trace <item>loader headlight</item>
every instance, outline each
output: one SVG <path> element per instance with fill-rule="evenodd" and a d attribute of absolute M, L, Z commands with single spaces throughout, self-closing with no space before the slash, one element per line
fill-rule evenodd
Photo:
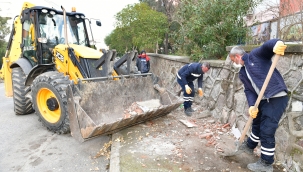
<path fill-rule="evenodd" d="M 79 15 L 75 15 L 76 18 L 80 18 L 80 16 Z"/>
<path fill-rule="evenodd" d="M 54 11 L 50 11 L 50 14 L 55 15 L 56 13 Z"/>
<path fill-rule="evenodd" d="M 47 13 L 49 11 L 46 9 L 42 9 L 42 11 L 41 9 L 42 13 Z"/>
<path fill-rule="evenodd" d="M 47 43 L 47 38 L 40 38 L 42 37 L 38 38 L 38 42 L 43 43 Z"/>
<path fill-rule="evenodd" d="M 84 19 L 85 19 L 85 16 L 81 15 L 81 18 Z"/>

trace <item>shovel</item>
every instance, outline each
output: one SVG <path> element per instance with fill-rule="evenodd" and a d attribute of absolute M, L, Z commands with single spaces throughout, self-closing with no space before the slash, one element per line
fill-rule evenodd
<path fill-rule="evenodd" d="M 173 100 L 171 99 L 172 93 L 168 93 L 170 92 L 164 88 L 159 86 L 158 84 L 154 84 L 153 88 L 154 86 L 154 90 L 155 88 L 160 94 L 160 98 L 163 104 L 166 104 L 173 103 Z"/>
<path fill-rule="evenodd" d="M 260 92 L 254 106 L 254 108 L 258 108 L 258 106 L 263 96 L 267 86 L 269 82 L 273 72 L 276 66 L 280 56 L 281 55 L 275 54 L 272 64 L 267 75 Z M 250 127 L 253 120 L 253 119 L 250 115 L 249 118 L 247 122 L 246 123 L 245 127 L 239 140 L 235 142 L 236 147 L 236 151 L 234 152 L 223 154 L 222 155 L 226 157 L 238 155 L 240 153 L 239 150 L 240 145 L 243 143 L 245 136 L 247 132 Z"/>

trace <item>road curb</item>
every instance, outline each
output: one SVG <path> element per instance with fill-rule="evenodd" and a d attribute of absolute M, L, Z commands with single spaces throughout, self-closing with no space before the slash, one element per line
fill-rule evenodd
<path fill-rule="evenodd" d="M 111 154 L 110 159 L 110 163 L 109 172 L 120 172 L 120 152 L 119 154 L 120 142 L 118 141 L 114 141 L 116 140 L 120 137 L 123 136 L 119 133 L 114 133 L 112 136 Z"/>

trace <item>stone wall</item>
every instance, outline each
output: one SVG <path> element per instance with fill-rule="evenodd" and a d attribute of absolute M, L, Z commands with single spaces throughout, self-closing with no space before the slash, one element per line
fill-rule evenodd
<path fill-rule="evenodd" d="M 286 168 L 296 171 L 303 169 L 303 116 L 302 112 L 303 92 L 303 46 L 293 45 L 289 45 L 284 56 L 280 56 L 277 68 L 284 78 L 289 91 L 290 98 L 287 108 L 280 121 L 279 126 L 276 132 L 276 161 L 279 161 L 284 164 Z M 248 111 L 248 106 L 242 82 L 238 79 L 238 69 L 233 68 L 232 64 L 229 58 L 225 60 L 216 60 L 210 61 L 211 67 L 210 71 L 205 74 L 203 80 L 203 87 L 204 95 L 201 99 L 196 93 L 194 103 L 196 103 L 202 112 L 202 114 L 198 114 L 204 116 L 207 114 L 212 116 L 223 123 L 230 123 L 232 127 L 234 125 L 242 131 L 249 116 Z M 151 72 L 160 77 L 160 85 L 177 94 L 180 94 L 180 87 L 176 82 L 176 72 L 184 65 L 190 62 L 189 57 L 184 57 L 147 53 L 151 58 Z M 242 47 L 248 52 L 255 47 L 252 46 Z M 226 47 L 228 52 L 232 47 Z M 246 134 L 249 135 L 250 131 Z"/>

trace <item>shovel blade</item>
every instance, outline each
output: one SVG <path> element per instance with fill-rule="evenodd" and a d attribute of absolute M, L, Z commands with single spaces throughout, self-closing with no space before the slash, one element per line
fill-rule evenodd
<path fill-rule="evenodd" d="M 224 156 L 225 157 L 229 157 L 238 155 L 242 153 L 243 152 L 239 151 L 240 143 L 238 140 L 236 141 L 235 142 L 235 146 L 236 146 L 235 150 L 233 150 L 221 153 L 220 155 Z"/>

